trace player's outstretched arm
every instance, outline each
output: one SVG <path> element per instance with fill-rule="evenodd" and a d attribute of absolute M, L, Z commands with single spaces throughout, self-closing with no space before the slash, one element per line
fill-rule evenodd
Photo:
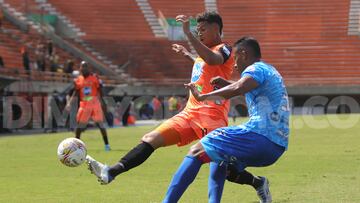
<path fill-rule="evenodd" d="M 199 101 L 210 100 L 217 100 L 220 98 L 218 97 L 225 99 L 229 99 L 236 96 L 242 95 L 258 87 L 258 83 L 251 77 L 244 77 L 239 80 L 227 86 L 209 93 L 205 94 L 201 94 L 197 89 L 194 83 L 185 84 L 185 87 L 189 89 L 192 93 L 195 98 Z"/>
<path fill-rule="evenodd" d="M 194 62 L 196 58 L 196 57 L 187 50 L 184 46 L 177 44 L 172 44 L 172 50 L 176 52 L 176 53 L 180 53 L 192 62 Z"/>
<path fill-rule="evenodd" d="M 202 43 L 191 33 L 190 28 L 189 18 L 185 15 L 180 15 L 176 16 L 176 22 L 181 22 L 183 25 L 183 31 L 194 48 L 198 54 L 207 64 L 212 65 L 219 65 L 224 63 L 224 59 L 221 53 L 217 52 L 214 52 Z"/>
<path fill-rule="evenodd" d="M 215 76 L 217 77 L 213 77 L 210 81 L 211 84 L 216 86 L 222 88 L 231 84 L 235 82 L 234 81 L 228 80 L 225 79 L 219 76 Z"/>

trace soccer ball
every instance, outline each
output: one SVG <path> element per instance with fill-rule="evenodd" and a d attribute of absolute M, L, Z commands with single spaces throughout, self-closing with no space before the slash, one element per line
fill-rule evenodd
<path fill-rule="evenodd" d="M 81 165 L 85 160 L 87 153 L 86 147 L 84 143 L 80 140 L 76 138 L 67 138 L 60 143 L 58 147 L 57 154 L 60 161 L 62 163 L 67 166 L 71 167 L 75 167 Z"/>

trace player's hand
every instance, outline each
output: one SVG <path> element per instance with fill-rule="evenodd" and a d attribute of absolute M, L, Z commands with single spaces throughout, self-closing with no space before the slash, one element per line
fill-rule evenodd
<path fill-rule="evenodd" d="M 184 46 L 177 44 L 172 44 L 172 50 L 176 52 L 177 53 L 181 53 L 185 56 L 189 55 L 190 53 Z"/>
<path fill-rule="evenodd" d="M 70 112 L 71 108 L 70 104 L 68 104 L 65 106 L 65 110 L 68 112 Z"/>
<path fill-rule="evenodd" d="M 187 83 L 189 84 L 184 84 L 185 88 L 190 89 L 190 90 L 192 94 L 195 98 L 196 100 L 201 101 L 205 100 L 205 99 L 204 95 L 199 92 L 194 83 Z"/>
<path fill-rule="evenodd" d="M 190 21 L 188 16 L 184 15 L 177 15 L 179 16 L 175 16 L 177 17 L 175 18 L 177 22 L 181 22 L 183 26 L 183 31 L 186 35 L 191 33 L 190 28 Z"/>
<path fill-rule="evenodd" d="M 210 81 L 210 84 L 214 85 L 221 88 L 226 86 L 229 85 L 229 82 L 221 77 L 219 76 L 215 76 L 217 77 L 213 77 Z"/>

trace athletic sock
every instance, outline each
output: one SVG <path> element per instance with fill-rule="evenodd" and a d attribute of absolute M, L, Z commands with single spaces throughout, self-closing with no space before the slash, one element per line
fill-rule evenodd
<path fill-rule="evenodd" d="M 209 203 L 219 203 L 221 200 L 225 180 L 226 176 L 226 168 L 227 168 L 225 164 L 221 165 L 218 165 L 220 164 L 214 162 L 210 162 L 210 174 L 208 182 L 208 193 Z"/>
<path fill-rule="evenodd" d="M 154 152 L 154 148 L 148 143 L 144 142 L 142 142 L 130 151 L 116 164 L 110 167 L 109 172 L 111 176 L 115 177 L 121 173 L 129 170 L 141 164 Z"/>
<path fill-rule="evenodd" d="M 184 192 L 187 188 L 193 181 L 198 173 L 202 163 L 200 160 L 195 157 L 190 156 L 186 156 L 175 174 L 169 186 L 164 201 L 163 199 L 163 203 L 171 203 L 178 202 L 178 201 Z"/>
<path fill-rule="evenodd" d="M 119 162 L 114 165 L 110 167 L 109 168 L 108 172 L 110 176 L 114 178 L 118 175 L 123 172 L 125 172 L 124 166 Z"/>
<path fill-rule="evenodd" d="M 262 179 L 258 177 L 253 175 L 247 171 L 245 170 L 241 172 L 238 172 L 234 166 L 229 164 L 227 173 L 228 171 L 227 179 L 228 181 L 240 184 L 244 184 L 253 186 L 255 189 L 262 185 L 263 183 Z"/>

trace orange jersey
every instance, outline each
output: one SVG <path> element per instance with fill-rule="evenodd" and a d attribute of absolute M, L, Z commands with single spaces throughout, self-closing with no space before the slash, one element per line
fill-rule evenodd
<path fill-rule="evenodd" d="M 219 76 L 227 80 L 231 78 L 232 73 L 234 64 L 234 58 L 230 47 L 224 44 L 220 44 L 211 48 L 212 51 L 217 51 L 223 55 L 224 59 L 224 63 L 220 65 L 209 65 L 204 62 L 204 60 L 199 57 L 196 59 L 193 66 L 191 82 L 194 83 L 198 90 L 202 93 L 208 93 L 214 90 L 216 88 L 210 84 L 210 80 L 214 77 Z M 193 111 L 197 111 L 204 115 L 213 116 L 217 116 L 222 119 L 227 121 L 227 117 L 229 109 L 229 101 L 220 100 L 218 101 L 205 101 L 201 102 L 197 101 L 194 97 L 190 91 L 190 94 L 185 110 L 189 112 Z"/>
<path fill-rule="evenodd" d="M 76 90 L 79 91 L 80 97 L 80 101 L 83 102 L 87 102 L 95 100 L 99 99 L 98 98 L 99 94 L 98 90 L 100 86 L 100 82 L 97 76 L 93 74 L 92 74 L 87 77 L 85 79 L 85 77 L 81 75 L 77 78 L 74 81 Z"/>

